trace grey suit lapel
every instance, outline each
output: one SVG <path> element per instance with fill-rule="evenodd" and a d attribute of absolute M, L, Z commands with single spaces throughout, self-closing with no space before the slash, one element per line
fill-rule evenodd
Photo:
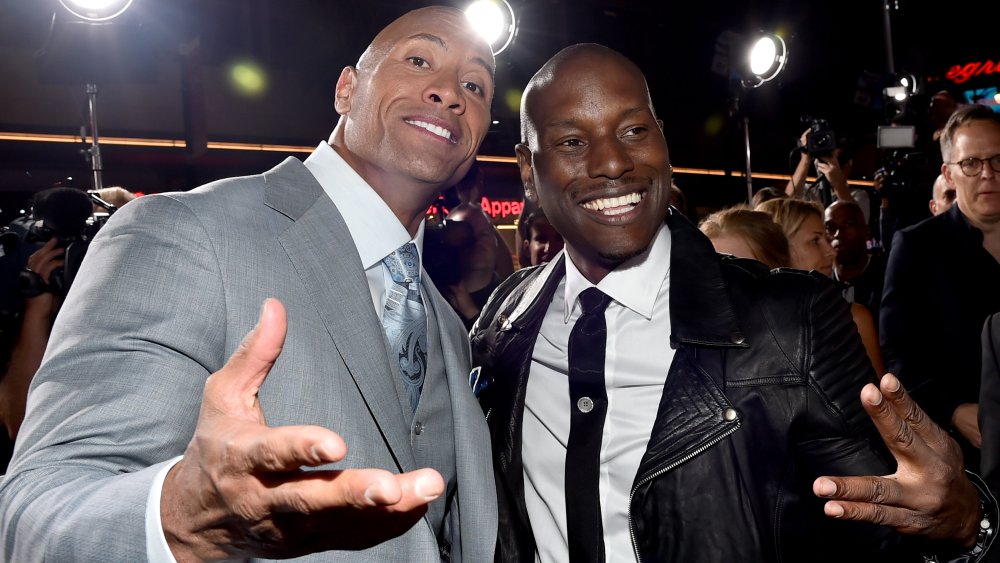
<path fill-rule="evenodd" d="M 409 432 L 392 379 L 392 371 L 384 350 L 384 334 L 372 305 L 361 261 L 343 218 L 307 168 L 297 160 L 291 158 L 266 174 L 265 204 L 295 221 L 279 237 L 279 241 L 311 296 L 316 309 L 326 326 L 336 348 L 347 366 L 373 417 L 390 448 L 400 471 L 410 471 L 416 468 L 409 442 Z"/>

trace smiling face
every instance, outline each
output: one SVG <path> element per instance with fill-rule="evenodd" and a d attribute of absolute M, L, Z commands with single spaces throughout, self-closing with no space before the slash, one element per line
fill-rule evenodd
<path fill-rule="evenodd" d="M 399 215 L 396 207 L 403 205 L 418 209 L 439 190 L 457 182 L 469 168 L 490 123 L 490 105 L 493 93 L 493 57 L 488 45 L 471 30 L 463 14 L 456 10 L 437 7 L 410 12 L 386 27 L 375 39 L 354 68 L 345 68 L 338 82 L 336 106 L 341 118 L 333 134 L 332 143 L 346 160 Z"/>
<path fill-rule="evenodd" d="M 620 263 L 647 250 L 668 209 L 671 172 L 665 139 L 651 107 L 645 80 L 635 65 L 614 51 L 595 45 L 577 45 L 557 54 L 531 81 L 523 99 L 522 117 L 525 121 L 525 143 L 515 147 L 527 198 L 539 203 L 552 225 L 564 237 L 566 248 L 578 269 L 595 284 Z"/>

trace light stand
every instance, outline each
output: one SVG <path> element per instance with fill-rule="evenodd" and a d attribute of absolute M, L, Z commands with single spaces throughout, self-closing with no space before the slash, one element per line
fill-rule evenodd
<path fill-rule="evenodd" d="M 784 41 L 780 36 L 773 34 L 760 34 L 748 51 L 747 58 L 749 65 L 736 91 L 731 112 L 736 116 L 739 112 L 740 94 L 744 90 L 757 88 L 776 77 L 785 66 L 787 59 L 787 51 Z M 742 121 L 745 152 L 747 193 L 748 203 L 752 203 L 753 191 L 749 124 L 749 117 L 744 111 Z"/>
<path fill-rule="evenodd" d="M 58 0 L 66 11 L 84 23 L 92 25 L 100 25 L 109 22 L 124 13 L 131 5 L 134 0 Z M 89 79 L 86 85 L 86 91 L 88 107 L 88 120 L 91 142 L 89 148 L 83 150 L 91 164 L 92 178 L 92 190 L 99 190 L 103 188 L 103 165 L 100 150 L 97 120 L 97 100 L 98 86 Z M 55 14 L 52 21 L 55 22 Z"/>
<path fill-rule="evenodd" d="M 98 89 L 96 84 L 89 83 L 85 86 L 88 99 L 88 112 L 91 142 L 90 147 L 84 150 L 88 157 L 91 163 L 92 175 L 92 190 L 101 190 L 103 187 L 103 177 L 102 179 L 103 166 L 100 151 L 97 122 L 96 105 L 96 101 Z"/>
<path fill-rule="evenodd" d="M 744 114 L 743 119 L 743 124 L 745 148 L 746 174 L 747 192 L 748 203 L 751 203 L 753 198 L 753 185 L 752 178 L 751 155 L 750 141 L 749 124 L 749 117 Z"/>

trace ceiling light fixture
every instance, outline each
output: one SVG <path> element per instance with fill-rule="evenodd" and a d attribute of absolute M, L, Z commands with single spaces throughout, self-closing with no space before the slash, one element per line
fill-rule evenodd
<path fill-rule="evenodd" d="M 75 16 L 83 20 L 90 22 L 105 22 L 113 19 L 119 16 L 127 10 L 134 0 L 59 0 L 60 4 L 68 11 Z"/>
<path fill-rule="evenodd" d="M 490 45 L 494 55 L 499 54 L 511 44 L 516 34 L 517 29 L 515 14 L 513 9 L 507 0 L 476 0 L 467 6 L 465 13 L 472 26 Z"/>

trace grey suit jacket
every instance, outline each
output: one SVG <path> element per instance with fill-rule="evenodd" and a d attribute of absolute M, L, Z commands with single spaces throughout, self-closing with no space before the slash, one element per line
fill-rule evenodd
<path fill-rule="evenodd" d="M 263 175 L 218 181 L 188 193 L 147 196 L 122 208 L 98 234 L 58 318 L 43 365 L 32 384 L 27 415 L 8 474 L 0 487 L 0 514 L 4 561 L 139 561 L 145 559 L 145 511 L 151 480 L 164 461 L 183 453 L 196 425 L 205 378 L 221 367 L 256 321 L 266 297 L 279 297 L 289 313 L 285 347 L 259 393 L 268 425 L 310 424 L 330 428 L 343 436 L 350 450 L 338 467 L 376 467 L 398 472 L 415 469 L 408 427 L 393 383 L 381 326 L 373 308 L 360 259 L 341 215 L 302 162 L 291 158 Z M 468 387 L 469 347 L 462 324 L 430 282 L 426 287 L 440 325 L 453 413 L 463 559 L 468 562 L 492 560 L 496 532 L 496 501 L 485 421 Z M 306 560 L 439 561 L 436 539 L 426 519 L 396 539 L 362 552 L 326 552 Z"/>

